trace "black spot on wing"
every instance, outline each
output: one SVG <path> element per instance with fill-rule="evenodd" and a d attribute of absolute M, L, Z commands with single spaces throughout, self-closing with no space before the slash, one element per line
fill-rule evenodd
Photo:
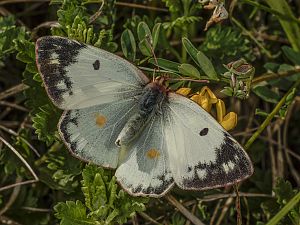
<path fill-rule="evenodd" d="M 95 60 L 95 63 L 94 61 L 93 66 L 94 70 L 99 70 L 100 66 L 100 61 L 99 60 Z"/>
<path fill-rule="evenodd" d="M 224 133 L 224 141 L 220 147 L 216 151 L 217 155 L 216 162 L 208 164 L 202 163 L 200 162 L 190 170 L 188 169 L 193 175 L 191 179 L 184 179 L 183 184 L 186 189 L 197 189 L 212 188 L 218 186 L 222 186 L 239 181 L 246 177 L 251 175 L 253 171 L 252 164 L 249 160 L 245 152 L 231 139 L 227 133 Z M 223 165 L 230 165 L 228 164 L 234 165 L 233 169 L 230 169 L 226 172 Z M 199 177 L 198 172 L 203 172 L 203 177 Z"/>
<path fill-rule="evenodd" d="M 62 103 L 62 95 L 67 92 L 69 95 L 73 95 L 72 88 L 72 82 L 70 78 L 66 76 L 66 67 L 77 62 L 76 59 L 81 49 L 86 47 L 85 45 L 75 41 L 70 40 L 66 38 L 58 37 L 44 37 L 39 39 L 37 43 L 37 62 L 40 68 L 40 71 L 44 79 L 45 84 L 48 89 L 49 94 L 55 102 L 59 104 Z M 65 88 L 58 88 L 58 84 L 62 83 L 65 85 Z"/>
<path fill-rule="evenodd" d="M 203 128 L 199 133 L 200 136 L 204 136 L 207 135 L 209 129 L 207 128 Z"/>

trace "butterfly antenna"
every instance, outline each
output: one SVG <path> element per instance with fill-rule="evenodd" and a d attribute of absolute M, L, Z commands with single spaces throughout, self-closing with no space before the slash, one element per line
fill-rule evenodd
<path fill-rule="evenodd" d="M 103 0 L 101 6 L 100 7 L 95 14 L 92 15 L 89 19 L 89 24 L 92 24 L 97 18 L 101 16 L 103 7 L 105 3 L 105 1 Z"/>
<path fill-rule="evenodd" d="M 210 81 L 208 80 L 203 79 L 195 80 L 197 79 L 183 78 L 173 78 L 169 77 L 168 79 L 167 77 L 167 80 L 180 81 L 187 81 L 199 83 L 210 83 Z"/>
<path fill-rule="evenodd" d="M 153 57 L 157 68 L 154 68 L 153 77 L 152 75 L 152 80 L 154 83 L 155 79 L 155 74 L 157 70 L 159 73 L 160 69 L 158 65 L 157 56 L 156 58 L 155 52 L 153 46 L 153 42 L 151 38 L 147 35 L 146 37 L 146 41 L 147 41 L 150 47 L 151 53 Z"/>

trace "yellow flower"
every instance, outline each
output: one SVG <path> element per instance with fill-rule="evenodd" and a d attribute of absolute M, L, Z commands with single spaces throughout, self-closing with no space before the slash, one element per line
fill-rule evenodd
<path fill-rule="evenodd" d="M 200 90 L 202 91 L 198 92 L 190 98 L 192 100 L 198 104 L 204 109 L 208 112 L 212 111 L 211 110 L 212 104 L 215 104 L 217 101 L 217 99 L 213 92 L 206 86 L 205 86 Z"/>
<path fill-rule="evenodd" d="M 233 112 L 229 112 L 227 115 L 226 112 L 225 103 L 221 100 L 219 98 L 216 104 L 217 120 L 222 126 L 227 131 L 232 129 L 236 127 L 237 123 L 237 114 Z"/>
<path fill-rule="evenodd" d="M 192 88 L 181 88 L 177 90 L 176 93 L 181 95 L 186 96 L 190 93 L 191 89 Z"/>
<path fill-rule="evenodd" d="M 226 131 L 230 130 L 236 127 L 237 123 L 237 114 L 233 112 L 230 112 L 226 114 L 226 109 L 225 104 L 222 100 L 217 98 L 213 92 L 206 86 L 199 90 L 201 91 L 194 94 L 189 98 L 192 100 L 202 107 L 205 110 L 210 114 L 213 104 L 215 104 L 217 116 L 217 120 Z M 191 88 L 181 88 L 176 91 L 177 94 L 180 94 L 184 96 L 188 96 L 191 92 Z"/>

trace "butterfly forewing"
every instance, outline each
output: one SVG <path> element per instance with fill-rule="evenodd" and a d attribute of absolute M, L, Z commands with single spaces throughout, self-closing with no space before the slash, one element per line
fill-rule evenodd
<path fill-rule="evenodd" d="M 137 140 L 133 144 L 127 154 L 127 156 L 118 168 L 116 172 L 116 176 L 118 181 L 124 189 L 126 189 L 130 194 L 138 196 L 145 195 L 155 197 L 163 196 L 173 185 L 173 180 L 169 166 L 169 160 L 166 148 L 166 139 L 163 133 L 164 123 L 165 123 L 161 114 L 153 116 Z"/>
<path fill-rule="evenodd" d="M 63 109 L 78 109 L 105 103 L 117 101 L 139 95 L 145 84 L 149 82 L 148 78 L 137 68 L 127 61 L 113 54 L 95 47 L 80 43 L 76 41 L 61 37 L 43 37 L 37 40 L 36 46 L 37 64 L 48 93 L 55 105 Z"/>
<path fill-rule="evenodd" d="M 167 149 L 169 157 L 170 167 L 175 183 L 182 189 L 194 190 L 207 189 L 232 184 L 248 177 L 253 173 L 253 169 L 252 164 L 248 156 L 241 146 L 221 127 L 221 125 L 204 110 L 192 101 L 182 96 L 170 92 L 166 112 L 166 125 L 164 130 L 167 144 Z"/>

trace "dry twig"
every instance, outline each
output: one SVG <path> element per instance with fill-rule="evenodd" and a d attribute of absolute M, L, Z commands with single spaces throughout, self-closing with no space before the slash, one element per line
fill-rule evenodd
<path fill-rule="evenodd" d="M 204 225 L 199 219 L 188 210 L 179 202 L 177 200 L 175 197 L 169 194 L 168 193 L 165 197 L 167 201 L 177 208 L 184 216 L 194 224 L 197 225 Z"/>

